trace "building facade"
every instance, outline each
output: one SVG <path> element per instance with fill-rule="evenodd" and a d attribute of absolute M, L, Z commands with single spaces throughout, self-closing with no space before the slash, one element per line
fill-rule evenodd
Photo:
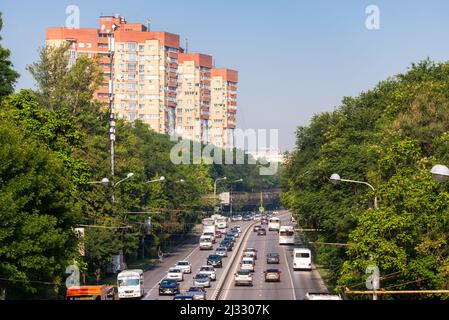
<path fill-rule="evenodd" d="M 235 148 L 234 133 L 236 126 L 237 100 L 238 72 L 234 70 L 214 68 L 211 73 L 212 77 L 211 88 L 212 93 L 211 96 L 210 121 L 210 143 L 222 148 Z"/>
<path fill-rule="evenodd" d="M 207 143 L 211 142 L 221 147 L 229 145 L 229 131 L 235 128 L 237 72 L 226 69 L 213 69 L 212 56 L 196 53 L 185 53 L 180 46 L 180 36 L 172 33 L 150 31 L 145 25 L 128 23 L 122 16 L 100 16 L 99 28 L 82 28 L 78 29 L 64 28 L 48 28 L 46 34 L 46 44 L 57 46 L 69 43 L 69 64 L 73 64 L 79 56 L 93 57 L 98 55 L 105 80 L 95 94 L 95 99 L 106 104 L 110 101 L 110 93 L 113 89 L 113 103 L 117 118 L 131 122 L 138 119 L 147 124 L 155 131 L 162 134 L 173 134 L 177 132 L 184 138 Z M 212 100 L 221 107 L 213 108 L 222 111 L 213 118 L 211 114 Z M 216 94 L 212 87 L 212 77 L 217 78 Z M 113 46 L 112 71 L 110 50 Z M 112 84 L 108 83 L 112 76 Z M 210 133 L 213 128 L 215 134 Z"/>

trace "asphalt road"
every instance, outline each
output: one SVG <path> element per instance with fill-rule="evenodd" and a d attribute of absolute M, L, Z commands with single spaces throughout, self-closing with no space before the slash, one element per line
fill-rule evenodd
<path fill-rule="evenodd" d="M 219 299 L 224 300 L 303 300 L 307 292 L 327 292 L 326 288 L 319 274 L 315 269 L 311 272 L 303 271 L 292 271 L 292 251 L 294 246 L 278 246 L 278 233 L 268 231 L 266 236 L 259 236 L 251 230 L 255 222 L 237 222 L 230 225 L 241 225 L 242 233 L 234 247 L 234 251 L 228 253 L 228 257 L 223 259 L 224 265 L 222 269 L 217 269 L 217 281 L 212 282 L 212 287 L 207 289 L 207 298 L 211 299 L 217 296 L 219 284 L 223 283 Z M 193 283 L 193 278 L 201 266 L 205 265 L 207 257 L 215 251 L 199 251 L 198 241 L 181 247 L 174 253 L 164 259 L 164 261 L 145 273 L 145 287 L 147 294 L 147 299 L 151 297 L 159 300 L 172 300 L 173 296 L 158 296 L 158 284 L 166 275 L 167 270 L 181 260 L 188 260 L 192 266 L 192 274 L 184 276 L 184 281 L 180 283 L 181 292 L 185 292 Z M 254 246 L 258 251 L 258 258 L 256 262 L 254 277 L 254 285 L 250 287 L 235 287 L 233 275 L 238 269 L 243 249 Z M 265 283 L 263 272 L 268 268 L 278 268 L 281 272 L 281 283 Z M 280 265 L 267 265 L 265 257 L 267 253 L 279 253 L 281 260 Z M 289 225 L 291 214 L 285 211 L 279 215 L 283 225 Z M 248 236 L 244 238 L 245 232 L 249 227 Z M 214 250 L 218 245 L 221 239 L 217 239 Z M 228 276 L 224 278 L 224 271 Z M 237 249 L 241 243 L 240 250 Z"/>

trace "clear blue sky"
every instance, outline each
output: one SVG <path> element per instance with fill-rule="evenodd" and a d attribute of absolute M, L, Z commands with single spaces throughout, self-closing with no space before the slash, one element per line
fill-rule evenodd
<path fill-rule="evenodd" d="M 239 105 L 238 123 L 241 128 L 280 129 L 280 145 L 283 150 L 294 148 L 295 139 L 294 133 L 297 125 L 307 125 L 313 114 L 334 109 L 344 96 L 352 96 L 370 88 L 383 79 L 406 70 L 411 63 L 428 57 L 437 61 L 449 60 L 449 1 L 441 0 L 416 1 L 396 0 L 351 0 L 339 1 L 317 0 L 279 0 L 275 1 L 249 0 L 229 0 L 223 1 L 207 0 L 157 0 L 100 1 L 94 0 L 46 1 L 2 0 L 0 6 L 4 16 L 3 45 L 11 49 L 13 63 L 22 76 L 16 89 L 33 87 L 33 80 L 25 70 L 26 65 L 36 60 L 38 48 L 44 44 L 46 28 L 50 26 L 63 26 L 66 18 L 65 10 L 68 5 L 78 5 L 81 11 L 81 27 L 98 27 L 98 16 L 119 13 L 129 21 L 145 23 L 151 17 L 153 30 L 179 33 L 183 39 L 188 38 L 190 51 L 198 51 L 214 55 L 217 66 L 234 68 L 240 70 Z M 370 31 L 365 28 L 365 7 L 374 3 L 380 8 L 381 30 Z"/>

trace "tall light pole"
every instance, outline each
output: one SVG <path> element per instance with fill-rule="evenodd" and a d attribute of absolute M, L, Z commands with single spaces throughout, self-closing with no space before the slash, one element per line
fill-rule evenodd
<path fill-rule="evenodd" d="M 360 184 L 365 185 L 372 189 L 374 192 L 376 191 L 374 187 L 370 184 L 366 182 L 353 180 L 343 179 L 341 178 L 339 174 L 334 174 L 330 177 L 330 181 L 335 184 L 337 184 L 340 182 L 352 183 L 356 184 Z M 378 202 L 377 195 L 375 195 L 374 202 L 374 209 L 377 210 L 378 208 Z"/>
<path fill-rule="evenodd" d="M 236 183 L 243 182 L 243 179 L 241 179 L 231 182 L 230 195 L 230 217 L 228 218 L 232 218 L 232 184 Z"/>
<path fill-rule="evenodd" d="M 227 177 L 222 177 L 224 178 L 219 178 L 215 180 L 214 185 L 214 200 L 216 200 L 217 196 L 217 184 L 220 180 L 221 181 L 227 180 Z"/>
<path fill-rule="evenodd" d="M 121 180 L 116 183 L 112 182 L 113 192 L 112 199 L 112 203 L 114 206 L 116 202 L 115 195 L 115 190 L 117 186 L 126 181 L 133 178 L 134 177 L 134 173 L 128 173 L 127 177 Z"/>
<path fill-rule="evenodd" d="M 375 192 L 376 192 L 375 188 L 370 184 L 366 182 L 354 180 L 344 179 L 341 178 L 340 175 L 335 173 L 330 177 L 330 181 L 334 184 L 338 184 L 339 182 L 343 182 L 357 184 L 361 184 L 367 186 Z M 374 202 L 374 209 L 377 210 L 378 208 L 378 204 L 377 195 L 375 195 Z M 375 293 L 373 293 L 373 300 L 378 300 L 378 295 Z"/>

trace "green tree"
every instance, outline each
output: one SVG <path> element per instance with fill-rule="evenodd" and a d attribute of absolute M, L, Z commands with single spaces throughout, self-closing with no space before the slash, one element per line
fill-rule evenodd
<path fill-rule="evenodd" d="M 14 92 L 14 86 L 19 76 L 19 74 L 13 69 L 13 65 L 10 59 L 10 52 L 8 49 L 4 48 L 0 44 L 0 102 L 2 98 Z M 2 31 L 3 25 L 2 14 L 0 11 L 0 32 Z M 2 38 L 0 35 L 0 41 Z"/>

